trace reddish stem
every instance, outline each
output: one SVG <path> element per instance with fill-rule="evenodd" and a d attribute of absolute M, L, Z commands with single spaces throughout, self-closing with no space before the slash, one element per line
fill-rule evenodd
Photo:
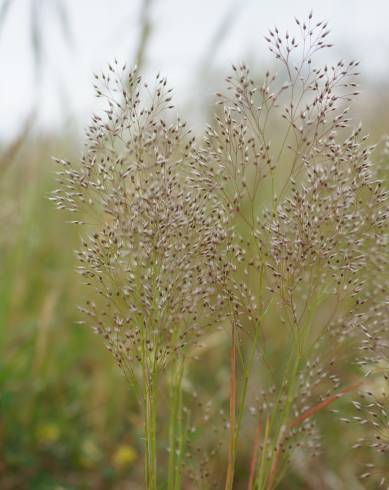
<path fill-rule="evenodd" d="M 307 419 L 311 417 L 325 408 L 343 396 L 359 388 L 363 383 L 359 382 L 344 389 L 338 393 L 331 396 L 319 403 L 310 408 L 303 413 L 298 417 L 293 420 L 290 424 L 290 428 L 294 428 L 299 426 L 303 422 Z M 275 458 L 271 470 L 268 486 L 267 485 L 268 490 L 272 490 L 275 480 L 277 471 L 281 453 L 282 440 L 277 448 Z"/>
<path fill-rule="evenodd" d="M 363 384 L 360 382 L 345 388 L 337 394 L 333 395 L 314 406 L 309 409 L 291 422 L 291 428 L 299 426 L 305 419 L 309 418 L 328 406 L 334 402 L 339 398 L 359 388 Z"/>
<path fill-rule="evenodd" d="M 260 438 L 262 430 L 262 421 L 260 416 L 259 418 L 254 443 L 252 455 L 250 469 L 250 476 L 248 486 L 248 490 L 253 490 L 253 486 L 254 482 L 255 472 L 257 461 L 260 443 Z"/>

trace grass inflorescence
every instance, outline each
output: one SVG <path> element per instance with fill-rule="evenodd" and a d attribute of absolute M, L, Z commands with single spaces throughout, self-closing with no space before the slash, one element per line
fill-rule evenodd
<path fill-rule="evenodd" d="M 136 69 L 129 71 L 115 62 L 95 80 L 96 96 L 104 101 L 104 109 L 92 117 L 85 153 L 79 164 L 59 159 L 58 188 L 51 196 L 59 209 L 66 209 L 83 230 L 78 256 L 80 273 L 89 291 L 87 303 L 81 308 L 91 326 L 102 339 L 128 381 L 144 415 L 145 487 L 175 490 L 191 486 L 232 489 L 244 484 L 251 490 L 273 489 L 281 483 L 291 464 L 308 468 L 321 450 L 320 415 L 365 386 L 364 374 L 371 376 L 388 370 L 387 280 L 388 191 L 381 166 L 373 164 L 374 145 L 370 147 L 360 125 L 353 127 L 349 114 L 353 99 L 358 95 L 358 61 L 320 66 L 316 61 L 321 51 L 329 48 L 327 22 L 314 22 L 311 13 L 305 23 L 296 19 L 297 34 L 271 29 L 265 40 L 281 71 L 256 78 L 245 63 L 234 65 L 226 80 L 226 90 L 217 94 L 213 119 L 197 141 L 177 114 L 165 79 L 157 75 L 152 85 L 144 82 Z M 216 441 L 197 441 L 195 421 L 198 414 L 188 402 L 188 393 L 195 382 L 196 358 L 207 354 L 207 350 L 220 351 L 229 364 L 229 395 L 217 397 L 213 417 L 218 414 L 224 430 L 217 430 Z M 354 401 L 354 408 L 367 413 L 353 419 L 373 428 L 373 442 L 363 436 L 356 445 L 388 452 L 386 400 L 369 391 L 362 402 Z M 167 431 L 159 418 L 162 392 L 168 393 L 169 418 Z M 227 461 L 223 471 L 217 461 L 221 453 Z M 247 439 L 252 448 L 247 455 Z"/>

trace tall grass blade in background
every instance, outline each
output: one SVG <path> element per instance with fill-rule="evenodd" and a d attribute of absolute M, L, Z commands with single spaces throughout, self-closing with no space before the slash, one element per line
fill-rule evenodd
<path fill-rule="evenodd" d="M 135 56 L 135 63 L 139 70 L 144 67 L 145 61 L 145 57 L 152 33 L 153 32 L 151 16 L 151 8 L 153 4 L 153 0 L 143 0 L 142 3 L 140 17 L 140 23 L 141 29 L 139 35 L 138 43 Z"/>
<path fill-rule="evenodd" d="M 5 22 L 11 6 L 11 0 L 3 0 L 3 1 L 0 7 L 0 34 Z"/>

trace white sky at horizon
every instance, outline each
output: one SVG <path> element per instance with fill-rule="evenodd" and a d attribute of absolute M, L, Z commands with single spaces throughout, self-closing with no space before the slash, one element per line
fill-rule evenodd
<path fill-rule="evenodd" d="M 222 71 L 225 67 L 244 58 L 259 64 L 266 63 L 267 49 L 263 37 L 269 27 L 276 25 L 283 29 L 293 29 L 294 16 L 303 18 L 313 9 L 316 20 L 328 19 L 336 49 L 336 56 L 361 59 L 361 70 L 366 77 L 384 80 L 389 76 L 389 0 L 354 0 L 300 1 L 276 0 L 269 2 L 254 0 L 155 0 L 152 11 L 153 33 L 147 53 L 147 73 L 159 71 L 168 77 L 170 85 L 175 87 L 178 105 L 185 104 L 189 111 L 196 110 L 199 89 L 212 92 L 214 87 L 208 87 L 206 79 L 201 82 L 201 67 L 211 39 L 227 11 L 234 5 L 236 9 L 236 17 L 233 26 L 213 60 L 213 69 Z M 99 71 L 116 56 L 121 61 L 132 61 L 136 50 L 139 28 L 140 0 L 63 0 L 68 12 L 74 42 L 71 50 L 64 42 L 59 25 L 53 12 L 53 3 L 57 0 L 45 0 L 43 31 L 44 53 L 42 77 L 38 84 L 35 79 L 30 33 L 30 0 L 13 0 L 8 15 L 0 32 L 0 141 L 15 134 L 34 105 L 39 107 L 38 126 L 43 129 L 59 128 L 68 121 L 76 121 L 81 126 L 85 125 L 94 106 L 93 90 L 91 85 L 93 72 Z"/>

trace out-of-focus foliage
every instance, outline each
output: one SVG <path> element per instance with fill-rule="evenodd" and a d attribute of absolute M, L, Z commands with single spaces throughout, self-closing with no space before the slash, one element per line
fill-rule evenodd
<path fill-rule="evenodd" d="M 83 290 L 74 271 L 76 262 L 73 252 L 78 243 L 77 230 L 64 224 L 47 200 L 49 193 L 55 188 L 53 164 L 48 155 L 61 154 L 79 156 L 79 143 L 75 137 L 61 138 L 48 136 L 44 138 L 26 138 L 16 154 L 2 164 L 0 200 L 1 235 L 0 240 L 0 394 L 0 486 L 5 489 L 22 488 L 121 488 L 126 481 L 136 488 L 137 482 L 142 482 L 143 464 L 140 459 L 142 423 L 125 382 L 98 338 L 77 322 L 80 318 L 77 307 L 82 301 Z M 329 413 L 320 422 L 326 448 L 317 464 L 330 483 L 328 488 L 348 489 L 351 481 L 354 488 L 364 488 L 357 481 L 360 459 L 351 448 L 356 439 L 356 427 L 344 426 Z M 210 399 L 216 405 L 228 392 L 228 365 L 220 365 L 222 353 L 210 355 L 206 349 L 201 355 L 202 362 L 197 364 L 193 381 L 201 390 L 205 406 Z M 301 468 L 297 466 L 284 488 L 301 488 Z M 379 127 L 373 127 L 376 134 L 385 132 L 389 121 L 382 119 Z M 304 479 L 309 488 L 317 488 L 314 477 L 310 472 Z M 246 457 L 242 452 L 242 461 L 238 463 L 238 474 L 246 471 Z M 207 347 L 223 342 L 223 336 L 208 339 Z M 347 409 L 347 401 L 339 401 L 337 407 Z M 205 434 L 212 435 L 204 421 Z M 343 462 L 341 469 L 338 464 L 340 457 Z M 247 459 L 251 450 L 247 446 Z"/>

